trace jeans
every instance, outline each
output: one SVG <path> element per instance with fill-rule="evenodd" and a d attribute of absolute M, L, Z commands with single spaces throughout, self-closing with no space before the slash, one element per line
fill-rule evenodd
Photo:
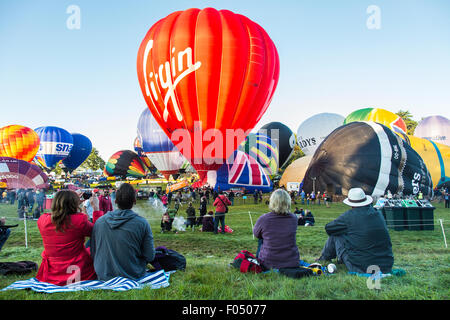
<path fill-rule="evenodd" d="M 450 208 L 450 200 L 446 199 L 445 202 L 445 208 Z"/>
<path fill-rule="evenodd" d="M 259 256 L 259 255 L 263 241 L 263 239 L 258 239 L 258 245 L 257 250 L 255 256 L 257 259 Z"/>
<path fill-rule="evenodd" d="M 214 233 L 217 234 L 218 232 L 218 228 L 219 222 L 220 222 L 222 230 L 221 233 L 225 233 L 225 213 L 216 212 L 214 220 Z"/>
<path fill-rule="evenodd" d="M 345 239 L 341 236 L 329 236 L 329 237 L 323 249 L 319 260 L 331 260 L 335 258 L 344 263 L 348 270 L 348 271 L 353 272 L 365 273 L 366 271 L 359 268 L 355 266 L 348 260 L 348 256 L 346 252 L 347 249 L 345 245 Z"/>
<path fill-rule="evenodd" d="M 1 233 L 0 234 L 0 251 L 7 240 L 11 232 L 10 229 L 7 229 Z"/>

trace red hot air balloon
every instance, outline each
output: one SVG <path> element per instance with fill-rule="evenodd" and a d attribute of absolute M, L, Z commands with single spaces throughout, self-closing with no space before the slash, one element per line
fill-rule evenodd
<path fill-rule="evenodd" d="M 177 11 L 158 21 L 148 31 L 139 48 L 137 60 L 137 70 L 139 83 L 145 100 L 156 121 L 197 171 L 205 179 L 207 170 L 217 170 L 236 149 L 258 122 L 268 107 L 277 86 L 279 74 L 279 59 L 276 47 L 263 28 L 246 17 L 227 10 L 218 10 L 207 8 L 202 10 L 193 8 L 185 11 Z M 176 129 L 185 129 L 182 133 Z"/>

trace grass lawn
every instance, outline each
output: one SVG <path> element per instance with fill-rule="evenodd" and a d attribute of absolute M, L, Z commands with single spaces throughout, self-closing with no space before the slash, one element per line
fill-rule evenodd
<path fill-rule="evenodd" d="M 371 299 L 398 300 L 407 299 L 446 300 L 450 298 L 450 259 L 449 250 L 445 248 L 439 220 L 443 218 L 449 242 L 450 218 L 450 210 L 444 208 L 444 203 L 434 203 L 435 230 L 431 231 L 390 231 L 395 259 L 394 267 L 406 270 L 406 275 L 385 278 L 381 280 L 381 290 L 368 289 L 367 278 L 349 275 L 344 265 L 339 265 L 336 275 L 294 279 L 287 278 L 276 273 L 258 274 L 242 274 L 228 265 L 242 248 L 256 253 L 257 240 L 253 239 L 250 215 L 254 224 L 260 215 L 268 211 L 266 204 L 253 204 L 251 200 L 244 204 L 239 198 L 226 217 L 226 223 L 235 231 L 231 234 L 219 235 L 203 233 L 198 230 L 175 233 L 160 233 L 160 212 L 147 201 L 139 201 L 135 210 L 148 219 L 155 237 L 155 246 L 163 245 L 184 254 L 187 259 L 187 267 L 185 272 L 178 271 L 170 277 L 170 287 L 152 290 L 148 288 L 120 293 L 111 291 L 99 291 L 68 293 L 42 294 L 24 290 L 0 292 L 0 300 L 12 299 L 19 300 L 109 300 L 279 300 L 344 299 L 348 300 Z M 24 221 L 12 220 L 17 217 L 16 206 L 0 204 L 0 216 L 7 216 L 7 224 L 19 223 L 19 227 L 13 229 L 10 237 L 0 253 L 0 262 L 30 260 L 40 264 L 43 247 L 41 238 L 35 221 L 27 221 L 28 248 L 25 248 Z M 302 260 L 312 262 L 318 257 L 327 238 L 323 226 L 349 208 L 341 203 L 332 203 L 330 209 L 322 205 L 301 206 L 311 210 L 316 218 L 316 225 L 312 227 L 299 227 L 297 234 L 297 242 Z M 4 288 L 15 281 L 33 277 L 35 273 L 24 276 L 0 276 L 0 288 Z M 185 217 L 186 205 L 182 205 L 180 213 Z"/>

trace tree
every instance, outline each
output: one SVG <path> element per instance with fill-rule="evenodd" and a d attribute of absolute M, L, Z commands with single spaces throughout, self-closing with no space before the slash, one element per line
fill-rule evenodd
<path fill-rule="evenodd" d="M 93 147 L 91 152 L 87 159 L 82 163 L 80 167 L 94 171 L 98 170 L 99 169 L 103 169 L 105 166 L 105 161 L 100 157 L 97 149 Z"/>
<path fill-rule="evenodd" d="M 403 110 L 399 110 L 396 114 L 401 117 L 404 121 L 407 127 L 407 134 L 409 135 L 413 135 L 416 127 L 418 124 L 418 122 L 414 120 L 412 115 L 408 110 L 404 111 Z"/>

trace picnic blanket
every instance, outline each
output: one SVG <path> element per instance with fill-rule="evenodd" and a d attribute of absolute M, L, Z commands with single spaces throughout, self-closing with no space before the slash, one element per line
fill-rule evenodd
<path fill-rule="evenodd" d="M 103 290 L 126 291 L 133 289 L 141 289 L 145 287 L 151 287 L 152 290 L 169 286 L 169 280 L 170 274 L 174 272 L 166 272 L 163 270 L 159 270 L 159 271 L 148 273 L 143 277 L 137 280 L 134 280 L 122 277 L 117 277 L 107 281 L 93 280 L 88 280 L 75 283 L 64 286 L 59 286 L 52 284 L 38 281 L 35 277 L 28 280 L 23 280 L 17 281 L 0 291 L 30 289 L 37 292 L 46 293 L 72 292 L 79 291 Z"/>

